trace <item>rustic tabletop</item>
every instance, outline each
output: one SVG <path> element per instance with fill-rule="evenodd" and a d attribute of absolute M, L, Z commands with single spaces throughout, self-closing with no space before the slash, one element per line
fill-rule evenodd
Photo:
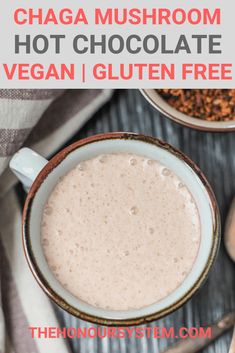
<path fill-rule="evenodd" d="M 216 195 L 221 212 L 222 226 L 230 203 L 235 193 L 235 133 L 207 133 L 194 131 L 180 126 L 170 121 L 152 108 L 141 95 L 138 90 L 117 90 L 108 104 L 104 107 L 78 132 L 70 143 L 75 140 L 98 133 L 113 131 L 131 131 L 150 135 L 164 140 L 181 150 L 196 162 L 205 174 L 211 184 Z M 235 308 L 235 267 L 226 254 L 223 244 L 221 244 L 220 252 L 215 265 L 205 285 L 189 302 L 180 309 L 163 319 L 153 323 L 153 325 L 178 328 L 183 326 L 187 327 L 207 325 L 214 322 L 224 314 Z M 157 353 L 159 353 L 174 342 L 170 339 L 151 340 L 144 339 L 84 339 L 70 341 L 74 353 Z M 227 353 L 231 336 L 230 331 L 202 352 L 205 353 Z M 65 313 L 60 312 L 62 324 L 68 326 L 91 326 L 91 324 L 76 319 Z"/>

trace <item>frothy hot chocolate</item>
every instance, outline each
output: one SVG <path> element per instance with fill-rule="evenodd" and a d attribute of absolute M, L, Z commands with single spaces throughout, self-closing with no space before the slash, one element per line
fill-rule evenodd
<path fill-rule="evenodd" d="M 75 296 L 94 306 L 114 310 L 124 310 L 141 308 L 157 302 L 171 293 L 184 281 L 192 268 L 198 253 L 201 234 L 199 214 L 194 200 L 188 189 L 174 173 L 158 162 L 138 155 L 123 153 L 102 155 L 80 163 L 59 181 L 52 192 L 45 206 L 41 224 L 42 243 L 46 259 L 52 271 L 60 283 Z"/>

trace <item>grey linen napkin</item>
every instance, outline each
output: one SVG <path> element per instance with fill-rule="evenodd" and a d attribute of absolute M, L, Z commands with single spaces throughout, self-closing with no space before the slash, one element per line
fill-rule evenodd
<path fill-rule="evenodd" d="M 0 90 L 0 218 L 0 353 L 68 353 L 69 349 L 63 339 L 45 339 L 35 340 L 31 338 L 28 326 L 42 327 L 59 325 L 49 301 L 35 281 L 26 263 L 21 242 L 21 212 L 13 186 L 16 180 L 7 167 L 10 157 L 23 145 L 29 146 L 46 157 L 54 152 L 62 145 L 110 98 L 112 91 L 107 90 Z"/>

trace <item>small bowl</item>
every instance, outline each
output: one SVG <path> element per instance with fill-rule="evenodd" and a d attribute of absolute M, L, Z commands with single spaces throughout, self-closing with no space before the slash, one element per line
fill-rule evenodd
<path fill-rule="evenodd" d="M 197 118 L 194 118 L 183 113 L 174 108 L 163 98 L 157 92 L 155 89 L 140 89 L 141 93 L 152 106 L 163 114 L 167 117 L 176 122 L 184 126 L 202 131 L 221 132 L 231 131 L 235 131 L 235 121 L 218 121 L 220 122 L 209 121 Z"/>

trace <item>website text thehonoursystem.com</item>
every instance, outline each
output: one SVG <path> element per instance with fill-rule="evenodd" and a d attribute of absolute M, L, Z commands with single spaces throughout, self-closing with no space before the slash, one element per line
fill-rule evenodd
<path fill-rule="evenodd" d="M 157 326 L 145 327 L 140 326 L 136 327 L 104 327 L 100 326 L 94 327 L 93 326 L 80 328 L 74 327 L 66 327 L 62 328 L 56 327 L 33 327 L 29 327 L 30 333 L 32 338 L 37 339 L 47 339 L 68 338 L 72 339 L 77 338 L 120 338 L 118 339 L 132 338 L 133 337 L 138 339 L 145 338 L 152 338 L 156 339 L 167 338 L 181 338 L 183 339 L 190 338 L 194 339 L 199 338 L 211 338 L 212 334 L 212 327 L 182 327 L 178 329 L 171 327 L 161 327 Z"/>

